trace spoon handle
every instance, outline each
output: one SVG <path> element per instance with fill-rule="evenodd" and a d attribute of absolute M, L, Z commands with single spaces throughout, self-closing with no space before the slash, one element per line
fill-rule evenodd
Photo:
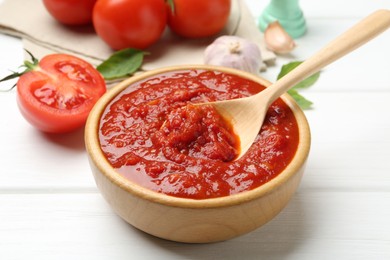
<path fill-rule="evenodd" d="M 269 88 L 267 90 L 271 103 L 278 97 L 295 85 L 309 76 L 317 72 L 327 65 L 340 58 L 359 47 L 384 31 L 390 26 L 390 10 L 378 10 L 368 16 L 331 42 L 315 54 L 279 80 Z"/>

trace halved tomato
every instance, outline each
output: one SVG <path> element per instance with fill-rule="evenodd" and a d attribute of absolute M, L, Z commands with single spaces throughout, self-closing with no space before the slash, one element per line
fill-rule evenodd
<path fill-rule="evenodd" d="M 101 75 L 92 65 L 85 61 L 76 57 L 65 54 L 53 54 L 45 56 L 41 61 L 29 65 L 35 65 L 28 71 L 21 75 L 17 83 L 17 99 L 20 110 L 24 117 L 35 127 L 45 132 L 57 133 L 68 132 L 83 126 L 90 111 L 96 102 L 106 91 L 105 81 Z"/>

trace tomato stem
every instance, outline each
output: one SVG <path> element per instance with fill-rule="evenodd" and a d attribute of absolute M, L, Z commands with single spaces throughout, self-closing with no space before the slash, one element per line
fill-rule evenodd
<path fill-rule="evenodd" d="M 30 55 L 31 59 L 31 61 L 26 60 L 23 65 L 19 66 L 22 68 L 24 67 L 25 69 L 21 72 L 10 71 L 13 73 L 9 75 L 1 79 L 0 78 L 0 82 L 3 82 L 12 79 L 17 78 L 29 71 L 31 71 L 37 68 L 38 66 L 39 60 L 32 55 L 32 53 L 25 49 L 26 52 Z M 6 92 L 11 91 L 14 87 L 15 89 L 16 84 L 14 84 L 11 88 L 4 90 L 0 90 L 0 92 Z"/>
<path fill-rule="evenodd" d="M 31 62 L 27 60 L 24 61 L 24 67 L 26 67 L 26 70 L 23 72 L 31 71 L 29 70 L 34 70 L 38 65 L 39 61 L 38 59 L 34 57 L 32 53 L 25 49 L 26 52 L 30 55 L 31 61 Z"/>
<path fill-rule="evenodd" d="M 166 0 L 166 2 L 170 8 L 173 15 L 174 13 L 175 15 L 175 7 L 174 0 Z"/>

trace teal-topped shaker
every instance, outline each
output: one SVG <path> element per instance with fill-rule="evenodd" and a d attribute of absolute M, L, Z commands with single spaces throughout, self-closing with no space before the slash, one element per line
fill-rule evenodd
<path fill-rule="evenodd" d="M 277 20 L 291 37 L 298 38 L 302 36 L 306 31 L 306 23 L 301 9 L 299 5 L 299 0 L 272 0 L 269 4 L 258 19 L 258 25 L 260 29 L 264 32 L 268 25 L 268 24 L 273 22 Z"/>

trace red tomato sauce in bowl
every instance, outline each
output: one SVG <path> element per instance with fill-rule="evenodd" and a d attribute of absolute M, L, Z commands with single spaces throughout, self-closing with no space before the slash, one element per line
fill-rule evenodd
<path fill-rule="evenodd" d="M 131 85 L 124 90 L 109 103 L 102 114 L 99 131 L 100 146 L 106 158 L 119 174 L 139 185 L 157 192 L 181 198 L 202 199 L 221 197 L 251 190 L 269 181 L 282 172 L 295 155 L 299 141 L 299 129 L 293 113 L 282 99 L 277 99 L 270 107 L 261 130 L 254 143 L 247 153 L 238 160 L 234 160 L 239 150 L 239 142 L 230 124 L 221 118 L 217 112 L 210 107 L 202 108 L 191 104 L 210 101 L 223 100 L 250 96 L 265 88 L 259 83 L 224 72 L 201 70 L 182 70 L 184 71 L 167 72 Z"/>

